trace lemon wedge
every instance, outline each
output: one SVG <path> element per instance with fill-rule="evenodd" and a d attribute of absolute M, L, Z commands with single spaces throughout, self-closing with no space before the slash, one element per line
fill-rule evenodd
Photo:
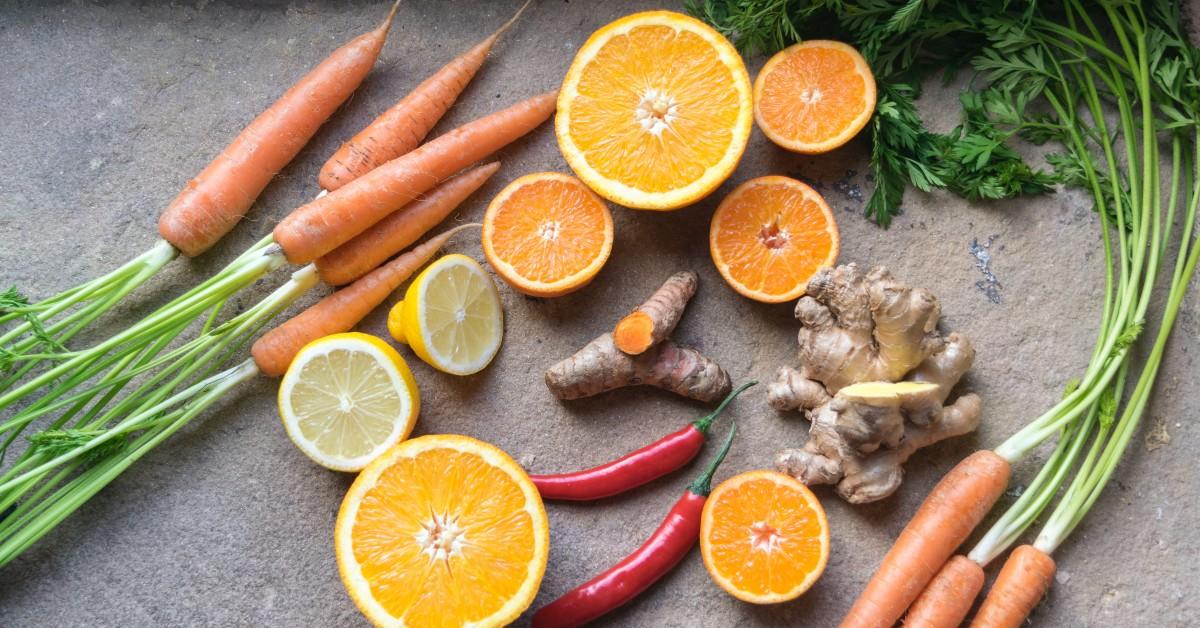
<path fill-rule="evenodd" d="M 320 465 L 336 471 L 359 471 L 386 450 L 409 435 L 415 424 L 420 406 L 418 389 L 408 366 L 396 350 L 379 338 L 361 333 L 341 333 L 321 338 L 306 345 L 296 356 L 281 381 L 278 394 L 279 412 L 288 435 L 299 449 Z"/>
<path fill-rule="evenodd" d="M 394 305 L 388 316 L 388 330 L 396 340 L 409 345 L 420 358 L 438 370 L 455 375 L 470 375 L 483 370 L 498 352 L 503 338 L 503 309 L 495 283 L 487 272 L 471 258 L 460 254 L 451 254 L 440 258 L 423 271 L 410 285 L 403 300 Z"/>

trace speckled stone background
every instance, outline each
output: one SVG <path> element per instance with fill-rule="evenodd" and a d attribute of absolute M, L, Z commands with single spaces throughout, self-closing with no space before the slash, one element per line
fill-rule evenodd
<path fill-rule="evenodd" d="M 499 357 L 486 372 L 465 379 L 442 375 L 411 358 L 424 401 L 417 433 L 464 433 L 496 443 L 534 471 L 564 470 L 612 458 L 676 429 L 704 408 L 656 390 L 625 390 L 581 402 L 559 403 L 545 391 L 540 371 L 607 328 L 676 269 L 695 269 L 702 285 L 676 336 L 720 360 L 736 380 L 765 379 L 793 358 L 796 326 L 789 305 L 765 306 L 739 297 L 722 282 L 709 260 L 705 235 L 713 206 L 736 182 L 775 172 L 811 181 L 836 209 L 842 235 L 842 261 L 888 265 L 902 279 L 931 288 L 942 300 L 945 327 L 969 334 L 978 349 L 977 365 L 961 387 L 982 394 L 986 411 L 979 433 L 935 446 L 912 461 L 900 493 L 874 506 L 850 507 L 822 488 L 834 539 L 829 567 L 817 586 L 796 602 L 768 608 L 741 604 L 712 585 L 696 552 L 642 597 L 600 623 L 613 626 L 833 626 L 933 483 L 968 451 L 997 444 L 1056 400 L 1065 382 L 1087 363 L 1099 313 L 1102 279 L 1098 226 L 1086 199 L 1076 192 L 996 204 L 970 204 L 949 196 L 908 194 L 903 214 L 887 232 L 861 218 L 863 195 L 870 192 L 863 139 L 823 158 L 798 157 L 776 149 L 758 131 L 733 179 L 709 199 L 675 213 L 642 213 L 614 207 L 617 235 L 612 259 L 589 288 L 556 300 L 532 300 L 503 288 L 508 334 Z M 365 2 L 0 2 L 0 278 L 37 296 L 47 295 L 111 268 L 154 243 L 157 213 L 248 121 L 333 48 L 376 23 L 387 7 Z M 289 443 L 275 414 L 274 381 L 251 383 L 141 461 L 19 560 L 0 570 L 0 626 L 198 625 L 349 626 L 365 624 L 338 580 L 331 542 L 335 512 L 352 477 L 315 467 Z M 1193 286 L 1181 315 L 1145 427 L 1160 426 L 1164 438 L 1148 446 L 1143 429 L 1094 512 L 1057 554 L 1061 571 L 1047 601 L 1032 617 L 1038 626 L 1188 626 L 1200 623 L 1194 576 L 1197 542 L 1197 360 L 1200 356 L 1200 291 Z M 250 215 L 220 246 L 197 260 L 178 260 L 96 331 L 109 332 L 218 268 L 317 191 L 315 173 L 338 144 L 435 69 L 501 24 L 520 2 L 406 0 L 380 61 L 359 92 L 264 193 Z M 445 130 L 521 98 L 555 88 L 577 48 L 596 27 L 632 11 L 677 3 L 539 0 L 505 40 L 438 130 Z M 593 504 L 549 506 L 553 548 L 536 608 L 627 554 L 648 535 L 715 447 L 690 468 L 628 495 Z M 718 478 L 768 465 L 779 444 L 804 442 L 805 421 L 770 410 L 760 387 L 732 406 L 744 429 Z M 502 152 L 503 169 L 457 216 L 477 221 L 490 197 L 509 181 L 531 171 L 567 169 L 548 124 Z M 939 129 L 956 124 L 955 92 L 933 87 L 921 104 Z M 280 271 L 238 298 L 246 306 L 285 278 Z M 461 238 L 450 248 L 482 260 L 476 237 Z M 385 334 L 382 310 L 366 320 L 361 329 Z M 1016 486 L 1032 476 L 1027 465 L 1017 470 Z"/>

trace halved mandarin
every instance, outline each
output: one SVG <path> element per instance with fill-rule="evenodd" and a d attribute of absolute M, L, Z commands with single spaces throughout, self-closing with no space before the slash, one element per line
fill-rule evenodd
<path fill-rule="evenodd" d="M 405 441 L 389 450 L 364 469 L 350 488 L 338 513 L 335 529 L 335 548 L 340 575 L 348 593 L 367 618 L 378 626 L 501 626 L 515 620 L 534 600 L 547 564 L 549 536 L 548 522 L 541 498 L 528 476 L 506 453 L 491 445 L 465 436 L 431 435 Z"/>
<path fill-rule="evenodd" d="M 868 63 L 856 49 L 842 42 L 823 40 L 808 40 L 780 51 L 765 64 L 754 82 L 754 109 L 756 122 L 767 137 L 778 145 L 791 151 L 808 154 L 824 153 L 845 144 L 865 126 L 873 114 L 876 102 L 876 85 Z"/>
<path fill-rule="evenodd" d="M 597 30 L 578 52 L 559 91 L 555 129 L 561 151 L 571 168 L 590 188 L 611 201 L 632 208 L 664 210 L 683 207 L 709 194 L 731 174 L 745 150 L 753 120 L 750 79 L 740 56 L 727 39 L 700 20 L 669 11 L 652 11 L 627 16 Z"/>
<path fill-rule="evenodd" d="M 810 490 L 796 479 L 775 471 L 761 470 L 743 473 L 722 482 L 709 496 L 702 513 L 700 544 L 704 563 L 714 581 L 723 589 L 740 600 L 758 604 L 780 603 L 795 599 L 808 590 L 822 574 L 828 560 L 830 539 L 827 520 L 822 506 Z"/>
<path fill-rule="evenodd" d="M 482 244 L 486 258 L 501 278 L 522 293 L 539 297 L 561 296 L 581 288 L 595 277 L 609 257 L 614 239 L 613 219 L 604 201 L 574 177 L 559 173 L 545 172 L 526 175 L 512 182 L 493 199 L 486 212 L 482 234 Z"/>
<path fill-rule="evenodd" d="M 759 302 L 778 303 L 794 300 L 803 295 L 807 283 L 819 268 L 834 265 L 839 252 L 839 232 L 831 210 L 820 194 L 804 183 L 787 177 L 771 175 L 750 180 L 736 187 L 719 205 L 712 218 L 709 237 L 710 252 L 718 271 L 735 291 Z"/>

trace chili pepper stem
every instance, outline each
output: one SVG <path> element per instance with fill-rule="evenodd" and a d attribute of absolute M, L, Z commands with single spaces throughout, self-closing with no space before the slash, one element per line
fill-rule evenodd
<path fill-rule="evenodd" d="M 758 383 L 757 381 L 750 381 L 741 385 L 726 396 L 713 412 L 693 422 L 693 426 L 702 434 L 707 434 L 707 431 L 715 420 L 729 404 L 742 392 Z"/>
<path fill-rule="evenodd" d="M 711 485 L 713 476 L 718 468 L 725 458 L 730 449 L 737 430 L 737 425 L 735 421 L 731 426 L 728 436 L 717 456 L 705 471 L 689 486 L 688 491 L 698 496 L 707 497 L 711 491 Z"/>

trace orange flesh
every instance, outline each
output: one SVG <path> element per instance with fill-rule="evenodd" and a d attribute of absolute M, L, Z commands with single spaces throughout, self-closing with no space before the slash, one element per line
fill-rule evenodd
<path fill-rule="evenodd" d="M 730 88 L 733 78 L 712 45 L 693 33 L 659 25 L 642 25 L 605 43 L 581 75 L 571 117 L 570 135 L 591 166 L 604 177 L 646 192 L 664 192 L 680 188 L 698 180 L 724 157 L 733 142 L 740 108 L 738 91 Z"/>
<path fill-rule="evenodd" d="M 826 48 L 800 48 L 789 54 L 773 67 L 764 80 L 758 105 L 760 117 L 775 133 L 799 142 L 817 144 L 839 135 L 862 113 L 864 106 L 874 106 L 874 96 L 868 97 L 868 83 L 851 57 L 841 50 Z"/>
<path fill-rule="evenodd" d="M 813 494 L 797 482 L 774 477 L 771 472 L 749 472 L 759 476 L 739 483 L 731 489 L 714 491 L 705 515 L 706 523 L 712 523 L 705 533 L 705 563 L 725 581 L 722 586 L 729 586 L 751 598 L 766 598 L 760 601 L 783 601 L 769 598 L 793 598 L 806 589 L 823 571 L 828 555 L 828 533 L 823 511 Z"/>
<path fill-rule="evenodd" d="M 511 476 L 485 462 L 478 456 L 449 449 L 432 449 L 398 461 L 382 473 L 376 484 L 362 499 L 351 535 L 355 559 L 371 588 L 372 597 L 394 617 L 402 618 L 406 624 L 428 626 L 455 625 L 487 618 L 512 599 L 528 576 L 529 563 L 534 559 L 534 523 L 525 508 L 525 495 Z"/>
<path fill-rule="evenodd" d="M 804 184 L 781 177 L 773 177 L 761 183 L 751 182 L 739 188 L 723 201 L 714 218 L 710 244 L 723 275 L 749 293 L 786 301 L 798 297 L 816 270 L 835 261 L 838 249 L 836 226 L 828 207 L 817 193 Z"/>
<path fill-rule="evenodd" d="M 539 179 L 514 190 L 495 212 L 489 229 L 491 249 L 497 258 L 507 264 L 524 280 L 541 283 L 553 283 L 584 272 L 609 245 L 612 237 L 611 220 L 603 203 L 580 183 L 572 179 Z"/>

